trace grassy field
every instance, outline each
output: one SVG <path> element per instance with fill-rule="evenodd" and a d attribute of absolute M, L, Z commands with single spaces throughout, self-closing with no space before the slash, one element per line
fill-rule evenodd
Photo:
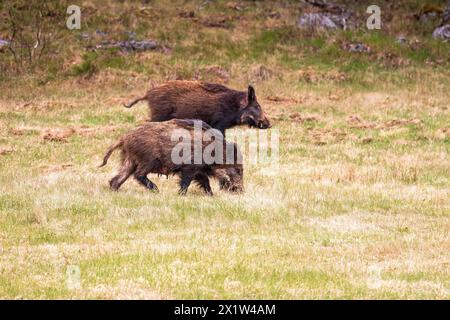
<path fill-rule="evenodd" d="M 420 1 L 405 1 L 388 11 L 399 15 L 379 31 L 359 30 L 313 35 L 295 29 L 298 3 L 294 2 L 242 2 L 243 10 L 236 10 L 233 2 L 219 1 L 199 7 L 202 2 L 149 2 L 80 1 L 85 24 L 81 31 L 65 31 L 66 47 L 46 62 L 45 67 L 21 75 L 3 74 L 0 83 L 0 298 L 47 298 L 240 299 L 255 298 L 278 299 L 423 299 L 450 299 L 450 44 L 429 38 L 430 27 L 402 17 L 418 10 Z M 130 179 L 118 193 L 109 190 L 108 181 L 117 170 L 117 153 L 106 167 L 97 169 L 108 146 L 122 134 L 147 118 L 147 105 L 141 104 L 126 110 L 120 104 L 142 94 L 152 84 L 172 79 L 197 79 L 222 83 L 244 91 L 249 82 L 255 86 L 258 99 L 280 134 L 279 169 L 269 170 L 248 163 L 245 169 L 245 193 L 238 196 L 219 191 L 214 182 L 215 197 L 207 197 L 193 186 L 186 197 L 177 196 L 177 179 L 152 176 L 161 193 L 150 193 Z M 79 32 L 94 32 L 98 29 L 114 36 L 133 29 L 139 38 L 157 39 L 170 49 L 126 55 L 116 50 L 86 51 Z M 346 42 L 363 42 L 371 47 L 370 53 L 350 53 L 342 48 Z M 396 43 L 395 37 L 401 33 L 409 39 L 407 44 Z M 0 55 L 3 64 L 12 63 L 5 52 Z M 364 5 L 354 8 L 364 18 Z M 194 10 L 194 18 L 182 14 Z M 103 12 L 93 10 L 98 6 L 105 8 Z M 255 130 L 239 127 L 234 130 Z"/>

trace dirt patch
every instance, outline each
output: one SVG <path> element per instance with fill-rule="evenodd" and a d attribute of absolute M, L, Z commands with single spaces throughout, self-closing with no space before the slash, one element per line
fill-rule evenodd
<path fill-rule="evenodd" d="M 36 133 L 41 133 L 42 129 L 43 128 L 36 127 L 20 126 L 22 127 L 10 128 L 9 130 L 10 135 L 19 136 Z"/>
<path fill-rule="evenodd" d="M 414 125 L 418 126 L 422 124 L 421 120 L 416 118 L 408 119 L 394 119 L 387 121 L 379 123 L 380 122 L 370 122 L 366 121 L 355 115 L 348 116 L 347 122 L 350 128 L 367 129 L 389 129 L 401 127 L 409 125 Z"/>
<path fill-rule="evenodd" d="M 25 133 L 23 129 L 17 128 L 11 128 L 9 131 L 10 134 L 16 136 L 21 136 Z"/>
<path fill-rule="evenodd" d="M 337 143 L 341 142 L 345 140 L 347 141 L 351 141 L 359 143 L 366 144 L 373 142 L 373 138 L 369 136 L 359 137 L 351 132 L 347 132 L 343 129 L 339 128 L 307 128 L 307 134 L 311 142 L 316 145 L 324 145 Z"/>
<path fill-rule="evenodd" d="M 41 137 L 44 141 L 59 142 L 65 143 L 69 137 L 75 134 L 75 129 L 71 128 L 65 128 L 61 129 L 48 129 L 43 132 L 41 136 Z"/>
<path fill-rule="evenodd" d="M 0 155 L 5 155 L 10 153 L 14 151 L 13 148 L 9 147 L 0 147 Z"/>
<path fill-rule="evenodd" d="M 345 42 L 342 44 L 342 48 L 346 51 L 354 53 L 369 53 L 372 51 L 371 47 L 363 43 L 358 42 L 354 43 L 349 42 Z"/>
<path fill-rule="evenodd" d="M 384 123 L 382 126 L 382 128 L 391 128 L 399 126 L 412 125 L 419 125 L 423 122 L 419 119 L 394 119 Z"/>
<path fill-rule="evenodd" d="M 38 128 L 20 128 L 14 129 L 15 135 L 20 135 L 30 130 L 41 132 L 41 136 L 42 140 L 47 141 L 65 143 L 69 137 L 74 135 L 87 136 L 93 136 L 101 132 L 114 132 L 120 127 L 116 126 L 90 127 L 85 126 L 79 127 L 55 128 L 44 129 Z"/>
<path fill-rule="evenodd" d="M 214 65 L 212 66 L 208 66 L 197 71 L 194 77 L 195 79 L 200 80 L 207 80 L 213 82 L 224 83 L 228 83 L 230 79 L 230 73 L 224 68 L 220 66 Z"/>
<path fill-rule="evenodd" d="M 364 121 L 359 117 L 355 115 L 352 115 L 348 117 L 347 122 L 350 128 L 366 129 L 370 129 L 375 128 L 376 124 L 371 122 Z"/>
<path fill-rule="evenodd" d="M 35 111 L 46 112 L 57 109 L 66 110 L 72 109 L 76 108 L 76 107 L 75 103 L 68 102 L 62 101 L 57 101 L 49 99 L 50 100 L 40 101 L 28 101 L 23 103 L 17 104 L 14 105 L 12 110 L 18 111 L 27 110 Z"/>
<path fill-rule="evenodd" d="M 318 145 L 324 145 L 333 143 L 337 143 L 342 141 L 346 138 L 348 134 L 343 130 L 342 129 L 320 128 L 309 128 L 307 132 L 310 139 L 313 144 Z"/>
<path fill-rule="evenodd" d="M 233 18 L 229 16 L 223 15 L 220 15 L 216 16 L 211 16 L 202 20 L 201 23 L 203 26 L 213 28 L 218 28 L 229 29 L 233 28 Z"/>
<path fill-rule="evenodd" d="M 331 101 L 338 101 L 342 100 L 345 95 L 346 94 L 342 91 L 336 90 L 338 91 L 329 92 L 328 95 L 328 99 Z"/>
<path fill-rule="evenodd" d="M 314 70 L 313 68 L 308 68 L 306 69 L 297 71 L 297 76 L 299 80 L 309 83 L 332 82 L 339 83 L 348 80 L 349 78 L 347 74 L 335 70 L 325 72 L 321 71 Z"/>
<path fill-rule="evenodd" d="M 98 128 L 94 128 L 86 126 L 82 126 L 78 128 L 72 128 L 74 129 L 76 134 L 83 136 L 92 136 L 97 134 L 100 132 L 106 133 L 110 132 L 114 132 L 118 130 L 121 126 L 115 126 L 111 125 L 109 126 L 105 126 Z"/>
<path fill-rule="evenodd" d="M 303 116 L 299 113 L 298 112 L 294 112 L 289 115 L 289 117 L 292 121 L 301 123 L 308 122 L 316 122 L 320 120 L 320 118 L 316 115 L 303 115 Z"/>
<path fill-rule="evenodd" d="M 251 76 L 254 81 L 264 81 L 268 80 L 273 77 L 277 75 L 277 73 L 273 70 L 263 65 L 258 65 L 254 67 L 253 68 L 251 72 Z"/>
<path fill-rule="evenodd" d="M 177 15 L 181 18 L 191 19 L 195 17 L 195 12 L 193 11 L 183 11 L 181 12 Z"/>
<path fill-rule="evenodd" d="M 272 95 L 274 96 L 269 96 L 265 97 L 265 99 L 273 102 L 284 103 L 289 103 L 300 104 L 304 102 L 304 99 L 299 99 L 284 97 L 276 95 Z"/>
<path fill-rule="evenodd" d="M 398 55 L 388 52 L 383 52 L 378 54 L 377 55 L 377 60 L 382 63 L 385 67 L 393 68 L 397 68 L 409 66 L 411 65 L 411 60 L 410 60 L 406 58 L 399 57 Z"/>

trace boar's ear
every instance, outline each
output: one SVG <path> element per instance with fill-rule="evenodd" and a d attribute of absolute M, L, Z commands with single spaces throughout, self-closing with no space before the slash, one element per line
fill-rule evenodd
<path fill-rule="evenodd" d="M 248 103 L 250 103 L 256 100 L 256 98 L 255 91 L 253 87 L 249 85 L 248 88 Z"/>

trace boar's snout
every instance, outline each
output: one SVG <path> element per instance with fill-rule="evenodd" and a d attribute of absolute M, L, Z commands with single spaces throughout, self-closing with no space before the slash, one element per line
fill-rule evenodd
<path fill-rule="evenodd" d="M 258 124 L 258 128 L 262 129 L 266 129 L 271 128 L 271 124 L 268 118 L 264 116 L 264 119 L 259 121 Z"/>
<path fill-rule="evenodd" d="M 230 182 L 232 183 L 226 183 L 223 185 L 221 185 L 221 189 L 225 190 L 232 193 L 239 194 L 244 192 L 244 188 L 242 183 L 236 183 Z"/>
<path fill-rule="evenodd" d="M 215 174 L 219 181 L 220 189 L 225 190 L 229 192 L 236 193 L 244 193 L 243 176 L 243 170 L 241 166 L 236 167 L 231 167 L 218 169 Z"/>

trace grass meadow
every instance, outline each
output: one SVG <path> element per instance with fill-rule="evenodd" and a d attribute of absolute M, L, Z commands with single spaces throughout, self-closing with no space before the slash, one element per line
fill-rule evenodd
<path fill-rule="evenodd" d="M 405 1 L 393 7 L 394 17 L 378 32 L 361 29 L 311 35 L 295 28 L 298 2 L 242 1 L 243 10 L 236 10 L 234 2 L 216 1 L 201 7 L 202 2 L 188 1 L 121 2 L 117 1 L 80 1 L 84 22 L 82 31 L 64 31 L 65 46 L 34 71 L 20 74 L 4 73 L 0 78 L 0 298 L 25 299 L 444 299 L 450 298 L 450 44 L 431 38 L 420 22 L 401 18 L 418 9 L 421 1 Z M 130 178 L 117 193 L 109 190 L 108 180 L 116 173 L 119 157 L 115 153 L 105 168 L 97 168 L 108 146 L 124 133 L 149 117 L 145 102 L 127 110 L 120 105 L 144 93 L 151 85 L 174 79 L 194 79 L 221 83 L 244 91 L 249 83 L 254 84 L 258 99 L 280 137 L 278 167 L 270 170 L 248 163 L 245 167 L 245 194 L 235 195 L 219 191 L 217 182 L 213 182 L 214 197 L 208 197 L 192 185 L 186 197 L 177 196 L 177 178 L 150 176 L 160 189 L 159 194 L 150 193 Z M 156 39 L 168 47 L 164 50 L 127 54 L 114 49 L 87 51 L 79 33 L 100 29 L 113 37 L 131 29 L 141 38 Z M 344 43 L 357 41 L 370 45 L 371 53 L 352 53 L 343 49 Z M 409 44 L 395 42 L 398 33 L 406 34 Z M 10 66 L 12 58 L 0 51 L 1 62 Z M 365 19 L 363 3 L 354 8 Z M 71 270 L 75 270 L 78 281 L 73 286 Z M 235 131 L 256 130 L 236 126 Z M 180 14 L 193 10 L 195 17 Z"/>

